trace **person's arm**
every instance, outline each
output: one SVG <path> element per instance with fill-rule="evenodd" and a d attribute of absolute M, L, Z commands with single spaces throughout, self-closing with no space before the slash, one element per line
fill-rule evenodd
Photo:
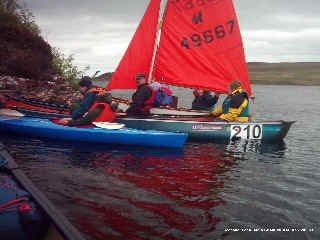
<path fill-rule="evenodd" d="M 197 106 L 198 108 L 197 103 L 197 96 L 195 96 L 194 100 L 193 98 L 191 109 L 196 110 L 197 110 Z"/>
<path fill-rule="evenodd" d="M 217 95 L 213 96 L 210 94 L 206 94 L 204 97 L 206 102 L 207 102 L 209 107 L 211 107 L 215 105 L 218 101 L 219 97 Z"/>
<path fill-rule="evenodd" d="M 211 112 L 210 115 L 217 116 L 221 115 L 223 112 L 223 108 L 221 107 L 215 109 L 213 109 L 215 110 Z"/>
<path fill-rule="evenodd" d="M 91 92 L 86 94 L 84 99 L 82 100 L 78 109 L 74 110 L 71 114 L 72 119 L 76 119 L 81 117 L 82 116 L 87 112 L 94 102 L 95 100 L 96 92 Z"/>

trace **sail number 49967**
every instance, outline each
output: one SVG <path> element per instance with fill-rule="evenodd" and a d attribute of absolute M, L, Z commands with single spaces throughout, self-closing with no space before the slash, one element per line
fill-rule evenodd
<path fill-rule="evenodd" d="M 247 139 L 261 139 L 263 134 L 263 128 L 261 124 L 251 124 L 249 125 L 231 125 L 231 127 L 230 132 L 231 130 L 230 137 L 232 139 L 236 138 Z"/>

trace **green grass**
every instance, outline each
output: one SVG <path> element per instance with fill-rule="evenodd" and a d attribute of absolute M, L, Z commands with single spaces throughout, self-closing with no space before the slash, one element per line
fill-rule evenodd
<path fill-rule="evenodd" d="M 248 67 L 251 83 L 256 84 L 266 84 L 297 85 L 320 85 L 320 62 L 309 62 L 287 63 L 269 63 L 253 62 L 248 63 Z"/>

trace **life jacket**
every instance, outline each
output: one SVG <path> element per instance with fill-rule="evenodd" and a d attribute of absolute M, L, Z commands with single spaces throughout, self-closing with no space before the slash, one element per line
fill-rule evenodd
<path fill-rule="evenodd" d="M 88 111 L 92 110 L 97 107 L 100 106 L 104 107 L 104 109 L 102 112 L 94 121 L 99 122 L 111 122 L 115 119 L 116 115 L 116 113 L 112 111 L 112 110 L 109 104 L 104 102 L 94 102 L 94 103 L 90 108 Z M 105 93 L 110 92 L 106 90 L 106 89 L 98 87 L 96 87 L 87 91 L 87 93 L 92 92 L 97 92 L 98 94 L 103 93 Z"/>
<path fill-rule="evenodd" d="M 85 93 L 94 92 L 101 93 L 108 92 L 110 91 L 108 91 L 104 88 L 99 87 L 95 87 L 90 89 Z"/>
<path fill-rule="evenodd" d="M 249 99 L 248 94 L 244 89 L 240 88 L 238 88 L 229 96 L 224 100 L 223 105 L 223 113 L 226 114 L 229 112 L 230 105 L 231 103 L 232 97 L 238 94 L 240 94 L 244 96 L 248 101 L 248 105 L 243 109 L 239 115 L 239 117 L 250 117 Z"/>
<path fill-rule="evenodd" d="M 154 91 L 152 87 L 148 85 L 146 86 L 149 87 L 152 92 L 152 94 L 150 98 L 144 101 L 143 105 L 145 105 L 137 110 L 143 111 L 150 110 L 153 106 L 153 104 L 155 100 L 156 91 Z M 135 95 L 133 95 L 133 100 L 135 99 Z"/>
<path fill-rule="evenodd" d="M 104 109 L 100 115 L 93 121 L 97 122 L 111 122 L 115 119 L 116 115 L 116 112 L 113 112 L 109 104 L 107 103 L 95 102 L 91 107 L 89 110 L 89 111 L 99 106 L 105 107 L 104 108 Z"/>

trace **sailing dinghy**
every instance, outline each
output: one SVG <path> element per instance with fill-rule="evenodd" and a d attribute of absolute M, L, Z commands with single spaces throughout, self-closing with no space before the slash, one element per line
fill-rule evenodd
<path fill-rule="evenodd" d="M 149 77 L 149 81 L 153 80 L 166 84 L 189 88 L 198 88 L 227 94 L 229 83 L 236 79 L 240 80 L 243 87 L 251 97 L 252 93 L 239 25 L 232 0 L 182 1 L 174 0 L 166 2 L 166 7 L 161 19 L 160 15 L 161 0 L 151 0 L 143 18 L 126 52 L 107 87 L 108 90 L 119 89 L 136 89 L 135 74 L 141 72 L 146 72 Z M 179 109 L 166 109 L 166 115 L 154 116 L 143 119 L 124 116 L 119 116 L 116 121 L 138 129 L 153 129 L 188 133 L 189 139 L 198 140 L 220 141 L 240 138 L 251 139 L 260 139 L 266 141 L 274 141 L 283 140 L 293 122 L 278 121 L 250 122 L 246 123 L 232 122 L 227 123 L 213 122 L 213 118 L 198 115 L 204 115 L 209 113 L 201 112 L 197 114 L 193 111 L 182 109 L 181 114 L 186 116 L 178 116 Z M 161 25 L 161 32 L 157 26 Z M 157 36 L 160 32 L 159 41 Z"/>
<path fill-rule="evenodd" d="M 232 0 L 217 0 L 187 1 L 171 0 L 166 2 L 165 11 L 161 14 L 162 0 L 151 0 L 147 9 L 130 43 L 111 80 L 106 88 L 110 90 L 127 89 L 136 89 L 135 74 L 143 72 L 147 74 L 149 81 L 153 80 L 165 84 L 188 88 L 198 88 L 227 94 L 227 88 L 230 82 L 236 79 L 240 80 L 243 87 L 251 97 L 252 93 L 239 25 Z M 146 130 L 153 129 L 165 131 L 188 133 L 188 140 L 219 141 L 223 140 L 227 141 L 240 138 L 249 139 L 258 139 L 264 141 L 280 141 L 286 136 L 293 122 L 281 121 L 251 121 L 246 123 L 232 122 L 225 123 L 214 122 L 212 118 L 205 116 L 209 113 L 177 108 L 153 108 L 152 112 L 158 113 L 146 118 L 133 118 L 120 113 L 115 122 L 122 123 L 131 128 Z M 41 110 L 54 111 L 40 104 Z M 119 100 L 126 104 L 127 100 Z M 27 108 L 25 102 L 23 108 Z"/>

